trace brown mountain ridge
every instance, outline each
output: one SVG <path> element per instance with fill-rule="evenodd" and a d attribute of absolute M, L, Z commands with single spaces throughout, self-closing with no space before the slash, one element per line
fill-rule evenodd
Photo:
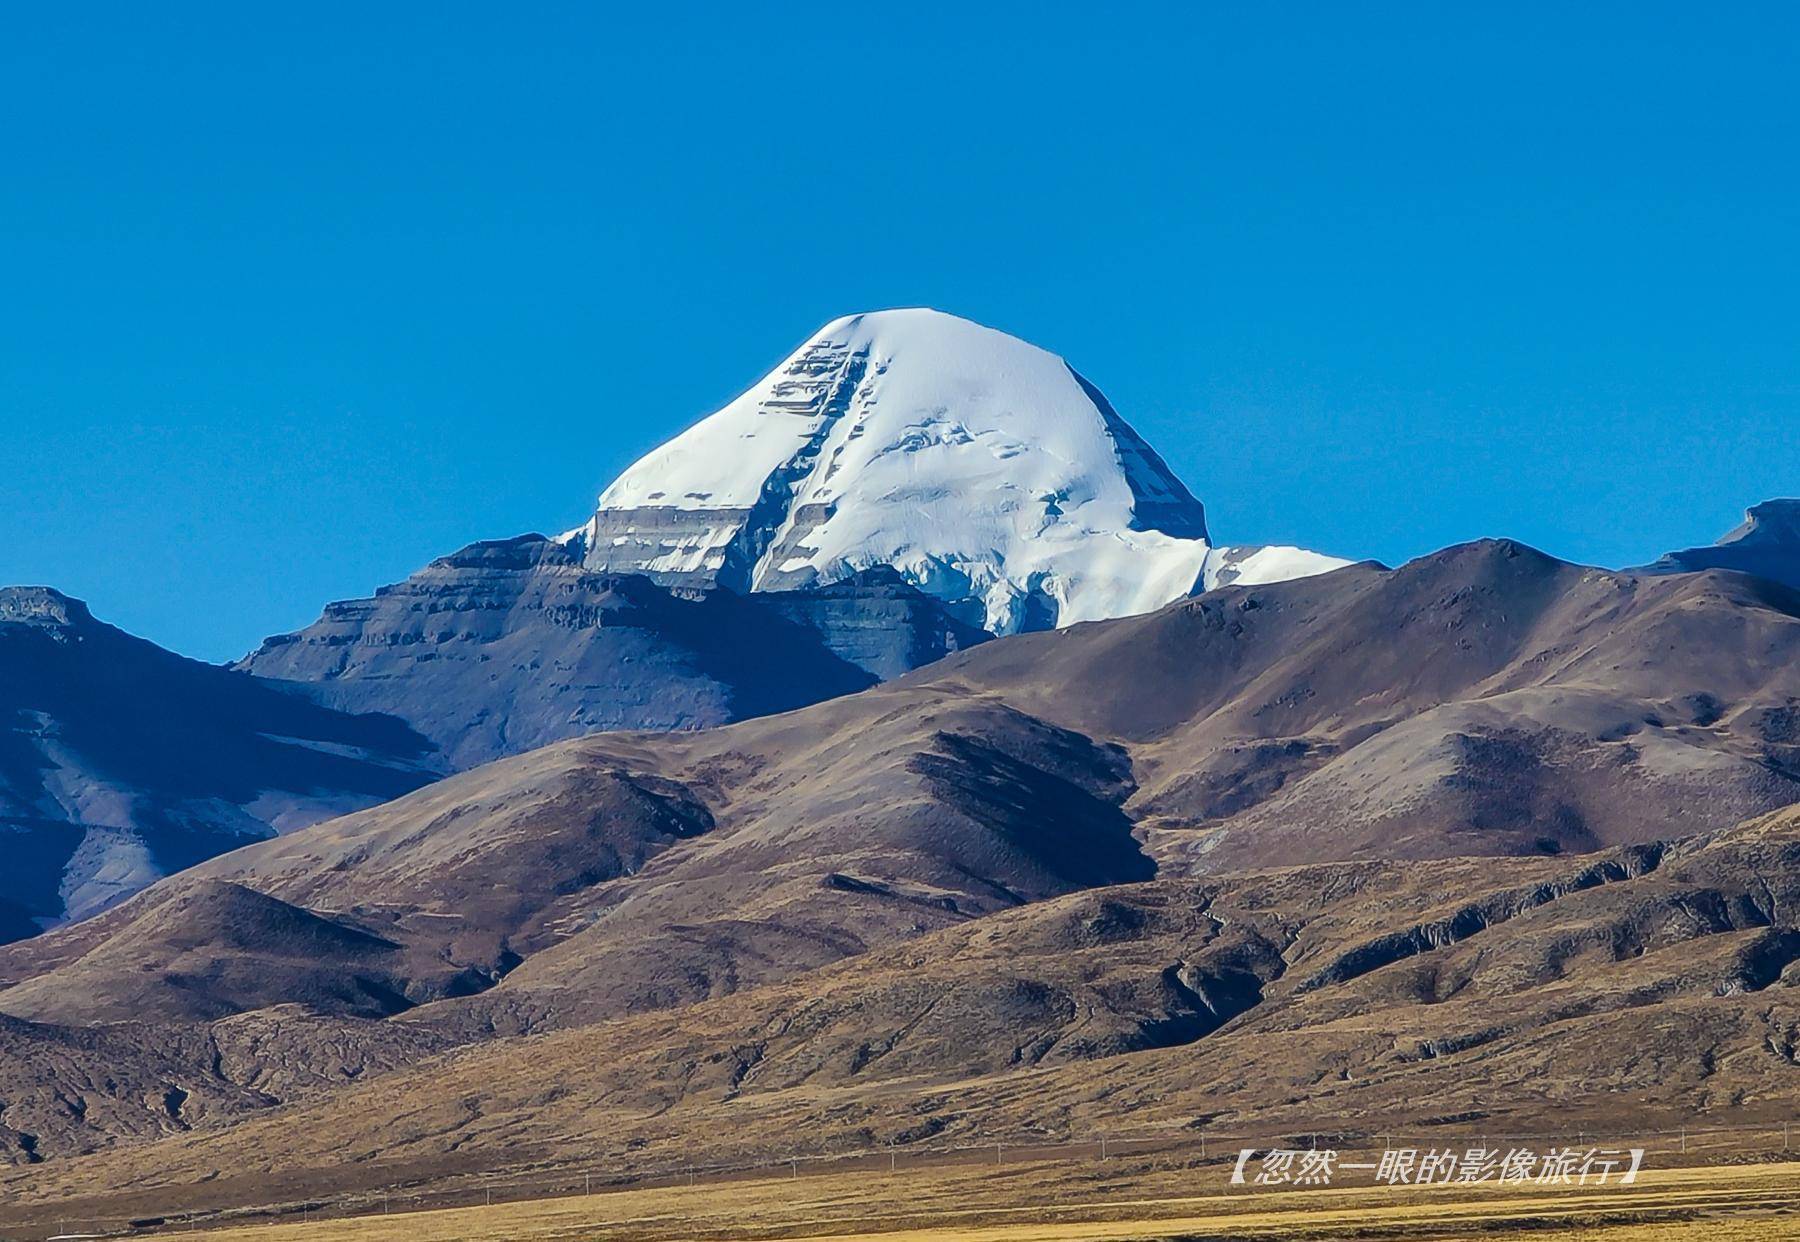
<path fill-rule="evenodd" d="M 1758 1108 L 1794 1098 L 1797 818 L 1771 811 L 1800 800 L 1800 592 L 1731 572 L 1642 577 L 1568 565 L 1509 541 L 1484 541 L 1389 569 L 1367 564 L 1292 583 L 1220 589 L 1148 615 L 993 641 L 872 689 L 795 711 L 697 733 L 592 735 L 477 768 L 387 804 L 243 849 L 164 881 L 96 919 L 0 950 L 1 1098 L 72 1101 L 94 1088 L 85 1031 L 155 1047 L 154 1031 L 189 1032 L 152 1055 L 122 1052 L 109 1105 L 0 1113 L 24 1162 L 176 1133 L 170 1144 L 96 1158 L 107 1176 L 170 1184 L 287 1162 L 350 1180 L 309 1131 L 436 1172 L 517 1165 L 578 1134 L 585 1152 L 772 1151 L 800 1134 L 834 1147 L 1136 1120 L 1173 1125 L 1213 1116 L 1286 1124 L 1325 1108 L 1360 1117 L 1501 1116 L 1552 1106 L 1604 1111 L 1603 1084 L 1634 1117 L 1666 1108 Z M 291 1012 L 288 1078 L 256 1093 L 179 1052 L 212 1031 Z M 84 1163 L 18 1184 L 24 1194 L 73 1194 Z M 160 1104 L 171 1088 L 195 1099 L 192 1119 Z M 1566 1067 L 1533 1083 L 1552 1044 Z"/>
<path fill-rule="evenodd" d="M 1317 861 L 1577 852 L 1714 830 L 1800 798 L 1800 593 L 1728 572 L 1645 579 L 1571 566 L 1505 541 L 1466 545 L 1391 571 L 1361 566 L 1297 582 L 1213 592 L 1149 615 L 989 643 L 880 688 L 782 715 L 697 734 L 602 734 L 480 768 L 378 808 L 229 854 L 169 880 L 103 917 L 0 953 L 0 1012 L 51 1020 L 100 1018 L 126 976 L 133 1013 L 185 1019 L 270 1003 L 264 982 L 244 994 L 155 986 L 156 909 L 196 885 L 228 880 L 388 944 L 399 973 L 380 986 L 411 1003 L 483 991 L 435 1010 L 430 1020 L 529 1029 L 682 1002 L 777 978 L 927 930 L 1088 886 Z"/>

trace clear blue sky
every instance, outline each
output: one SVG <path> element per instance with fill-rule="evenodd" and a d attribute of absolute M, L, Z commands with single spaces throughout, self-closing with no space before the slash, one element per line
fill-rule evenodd
<path fill-rule="evenodd" d="M 826 319 L 853 310 L 924 303 L 984 321 L 1062 353 L 1102 388 L 1201 496 L 1221 539 L 1290 542 L 1393 562 L 1475 535 L 1510 534 L 1569 558 L 1619 566 L 1719 535 L 1750 502 L 1800 491 L 1799 21 L 1791 5 L 1251 5 L 785 6 L 777 16 L 742 5 L 170 5 L 12 6 L 0 20 L 0 582 L 47 582 L 88 599 L 101 616 L 192 655 L 224 659 L 474 539 L 572 526 L 629 460 L 733 396 Z"/>

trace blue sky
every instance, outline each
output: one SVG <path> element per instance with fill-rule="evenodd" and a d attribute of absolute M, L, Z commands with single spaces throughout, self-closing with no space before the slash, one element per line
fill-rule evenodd
<path fill-rule="evenodd" d="M 100 616 L 189 654 L 222 660 L 474 539 L 571 526 L 630 460 L 739 392 L 823 321 L 851 310 L 923 303 L 979 319 L 1061 353 L 1098 384 L 1203 498 L 1217 536 L 1398 560 L 1477 535 L 1510 534 L 1568 558 L 1620 566 L 1720 534 L 1755 500 L 1800 492 L 1800 102 L 1792 80 L 1800 26 L 1792 6 L 1086 5 L 1009 6 L 599 6 L 36 6 L 0 16 L 0 467 L 0 582 L 46 582 L 88 599 Z"/>

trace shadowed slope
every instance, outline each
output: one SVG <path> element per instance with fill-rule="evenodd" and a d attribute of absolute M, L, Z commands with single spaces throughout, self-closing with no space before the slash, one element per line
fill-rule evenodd
<path fill-rule="evenodd" d="M 1288 584 L 1220 590 L 1143 617 L 1019 639 L 947 660 L 911 680 L 996 697 L 1047 719 L 1128 745 L 1140 789 L 1129 809 L 1151 830 L 1151 848 L 1166 868 L 1212 870 L 1343 857 L 1558 852 L 1710 829 L 1800 798 L 1800 594 L 1730 573 L 1649 579 L 1569 565 L 1505 540 L 1453 547 L 1390 572 L 1366 565 Z"/>
<path fill-rule="evenodd" d="M 333 707 L 398 715 L 438 743 L 450 768 L 461 769 L 586 733 L 622 729 L 692 729 L 796 708 L 873 685 L 877 675 L 839 656 L 817 629 L 806 626 L 804 601 L 783 610 L 723 590 L 678 595 L 639 576 L 588 572 L 562 544 L 535 535 L 471 545 L 368 599 L 331 604 L 319 621 L 298 633 L 271 638 L 236 667 L 293 683 L 296 690 Z M 883 668 L 943 654 L 927 637 L 932 606 L 916 593 L 895 583 L 889 608 L 915 603 L 920 614 L 903 645 L 867 652 Z M 940 642 L 974 641 L 960 626 L 939 622 Z M 854 600 L 839 602 L 838 611 L 855 615 Z"/>
<path fill-rule="evenodd" d="M 1672 552 L 1642 570 L 1649 573 L 1682 573 L 1714 568 L 1728 569 L 1762 577 L 1800 590 L 1800 498 L 1778 498 L 1758 504 L 1747 511 L 1744 522 L 1713 545 Z"/>
<path fill-rule="evenodd" d="M 94 966 L 71 973 L 49 972 L 6 991 L 6 1013 L 33 1019 L 52 1014 L 65 1023 L 112 1022 L 158 1016 L 171 992 L 178 995 L 181 1015 L 202 1020 L 269 1005 L 297 1002 L 319 1010 L 381 1017 L 409 1006 L 398 945 L 237 884 L 197 878 L 135 919 L 127 920 L 89 954 Z"/>
<path fill-rule="evenodd" d="M 95 620 L 84 605 L 47 588 L 0 588 L 0 836 L 9 868 L 0 883 L 0 940 L 36 929 L 31 922 L 86 917 L 156 879 L 240 844 L 404 793 L 428 781 L 426 741 L 392 718 L 346 715 L 291 696 L 257 679 L 180 657 Z"/>
<path fill-rule="evenodd" d="M 0 979 L 32 981 L 0 993 L 0 1009 L 50 1020 L 82 1016 L 80 997 L 155 983 L 144 923 L 200 886 L 223 880 L 255 889 L 402 947 L 403 994 L 420 999 L 486 985 L 527 961 L 506 995 L 453 1007 L 437 1020 L 478 1030 L 576 1020 L 685 1001 L 808 969 L 879 943 L 1080 887 L 1147 878 L 1152 872 L 1118 806 L 1131 791 L 1124 755 L 996 704 L 913 690 L 890 696 L 860 696 L 723 730 L 693 735 L 608 735 L 551 747 L 452 778 L 400 801 L 226 856 L 162 884 L 101 918 L 0 952 Z M 168 953 L 166 986 L 141 1000 L 144 1016 L 202 1017 Z M 238 1009 L 270 1003 L 261 984 L 240 994 Z M 285 970 L 273 951 L 263 958 L 273 981 Z"/>

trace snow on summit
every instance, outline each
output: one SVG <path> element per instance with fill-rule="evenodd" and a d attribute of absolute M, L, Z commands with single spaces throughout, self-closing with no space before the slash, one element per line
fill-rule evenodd
<path fill-rule="evenodd" d="M 1001 634 L 1148 611 L 1203 586 L 1303 576 L 1347 563 L 1297 549 L 1220 549 L 1209 542 L 1202 505 L 1095 388 L 1055 355 L 992 329 L 934 310 L 908 309 L 857 314 L 830 322 L 745 394 L 635 463 L 601 495 L 595 516 L 578 532 L 588 566 L 675 581 L 710 581 L 741 591 L 803 588 L 884 564 L 988 630 Z"/>

